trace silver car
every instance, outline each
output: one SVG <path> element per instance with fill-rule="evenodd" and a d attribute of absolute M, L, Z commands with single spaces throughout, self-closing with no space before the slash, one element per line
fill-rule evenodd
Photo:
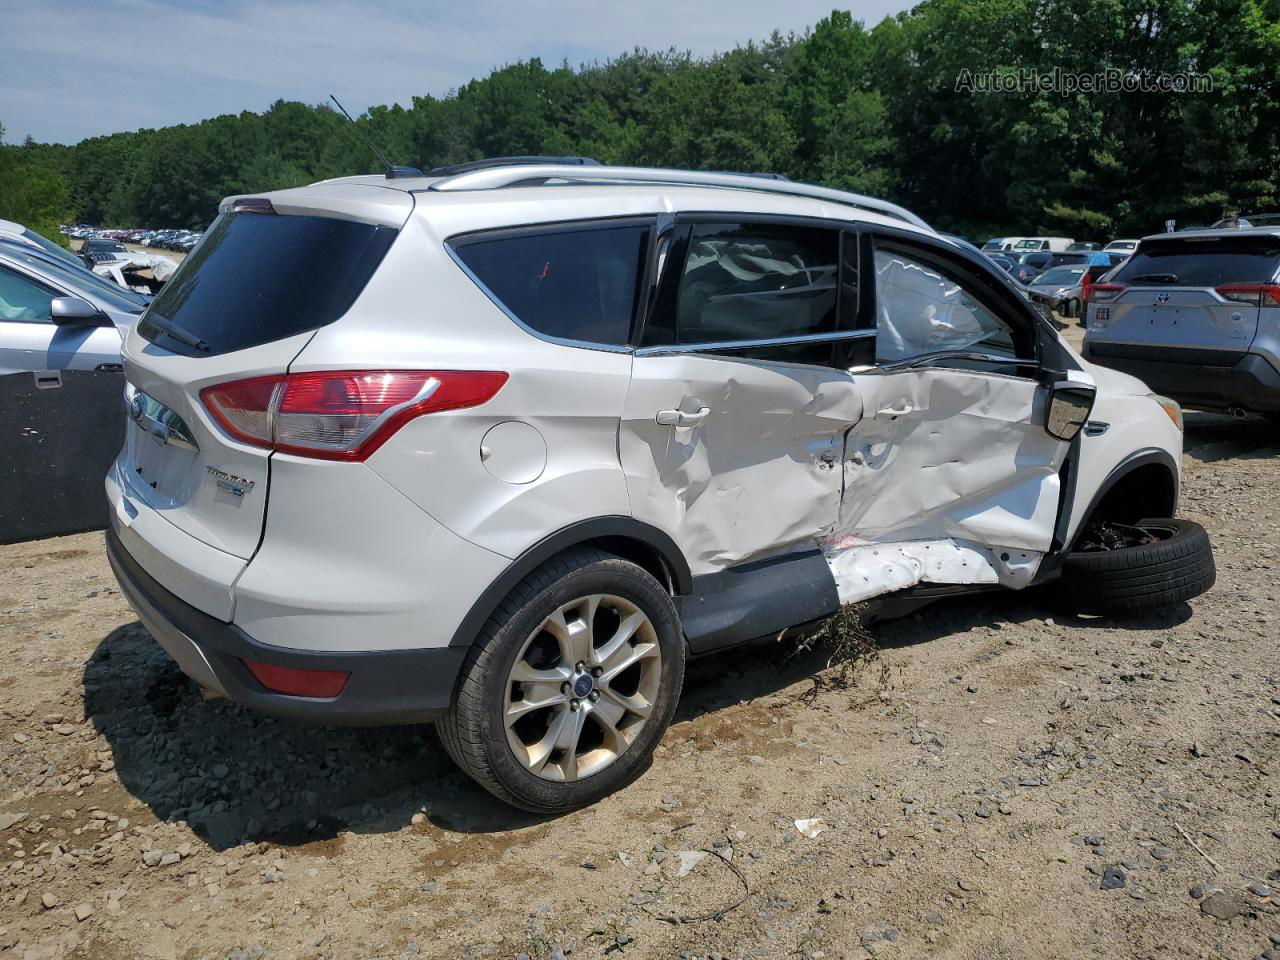
<path fill-rule="evenodd" d="M 1084 356 L 1092 362 L 1136 375 L 1154 389 L 1188 406 L 1280 417 L 1280 231 L 1280 227 L 1191 231 L 1145 237 L 1131 257 L 1103 282 L 1090 287 Z"/>
<path fill-rule="evenodd" d="M 1083 298 L 1082 283 L 1088 268 L 1085 264 L 1069 264 L 1050 268 L 1030 281 L 1027 285 L 1035 293 L 1044 297 L 1054 311 L 1068 317 L 1077 315 Z"/>
<path fill-rule="evenodd" d="M 93 370 L 119 370 L 121 337 L 147 306 L 147 299 L 75 265 L 31 247 L 0 240 L 0 375 L 28 371 Z"/>

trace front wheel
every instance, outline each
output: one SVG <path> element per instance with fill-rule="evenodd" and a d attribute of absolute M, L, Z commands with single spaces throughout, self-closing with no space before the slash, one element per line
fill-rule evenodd
<path fill-rule="evenodd" d="M 1170 607 L 1203 594 L 1213 586 L 1217 574 L 1207 532 L 1195 522 L 1177 519 L 1142 519 L 1131 525 L 1095 520 L 1085 526 L 1072 551 L 1066 556 L 1057 590 L 1061 605 L 1079 614 L 1132 614 Z"/>
<path fill-rule="evenodd" d="M 451 709 L 437 724 L 441 739 L 453 760 L 485 789 L 514 806 L 540 813 L 563 812 L 595 802 L 631 782 L 645 769 L 675 710 L 683 680 L 685 649 L 673 599 L 649 573 L 632 563 L 592 549 L 578 549 L 555 559 L 522 582 L 500 607 L 481 633 L 463 666 Z"/>

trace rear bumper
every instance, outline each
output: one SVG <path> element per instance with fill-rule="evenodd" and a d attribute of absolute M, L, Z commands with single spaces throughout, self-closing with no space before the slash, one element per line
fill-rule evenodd
<path fill-rule="evenodd" d="M 386 651 L 306 652 L 257 642 L 238 627 L 207 615 L 163 587 L 137 563 L 110 528 L 106 534 L 107 555 L 121 589 L 142 623 L 188 676 L 203 686 L 258 712 L 331 725 L 377 725 L 431 721 L 447 710 L 466 647 L 450 647 Z M 297 697 L 274 693 L 262 686 L 242 662 L 246 658 L 289 668 L 344 671 L 351 674 L 342 692 L 334 698 Z"/>
<path fill-rule="evenodd" d="M 1249 353 L 1238 357 L 1194 355 L 1180 349 L 1091 342 L 1086 338 L 1082 355 L 1087 361 L 1136 376 L 1156 392 L 1171 397 L 1186 406 L 1214 409 L 1240 408 L 1257 412 L 1280 412 L 1280 372 L 1264 357 Z"/>

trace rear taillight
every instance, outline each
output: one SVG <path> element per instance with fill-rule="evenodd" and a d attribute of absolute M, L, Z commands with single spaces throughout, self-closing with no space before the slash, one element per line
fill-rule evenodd
<path fill-rule="evenodd" d="M 276 405 L 276 394 L 283 386 L 284 377 L 270 376 L 237 381 L 201 390 L 201 397 L 205 405 L 226 431 L 238 440 L 258 446 L 270 446 L 272 441 L 271 415 Z"/>
<path fill-rule="evenodd" d="M 1280 306 L 1280 284 L 1248 283 L 1236 283 L 1219 286 L 1215 289 L 1220 296 L 1227 300 L 1248 304 L 1254 306 Z"/>
<path fill-rule="evenodd" d="M 1102 283 L 1095 283 L 1088 287 L 1086 298 L 1089 303 L 1106 302 L 1114 299 L 1127 288 L 1124 284 Z"/>
<path fill-rule="evenodd" d="M 509 378 L 505 372 L 483 371 L 335 371 L 252 378 L 206 388 L 200 392 L 203 403 L 220 426 L 237 441 L 286 453 L 325 459 L 353 461 L 365 460 L 405 423 L 422 415 L 477 406 L 490 400 Z"/>

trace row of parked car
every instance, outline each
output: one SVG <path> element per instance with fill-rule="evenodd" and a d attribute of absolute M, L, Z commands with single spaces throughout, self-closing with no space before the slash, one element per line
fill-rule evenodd
<path fill-rule="evenodd" d="M 1025 296 L 1066 317 L 1081 317 L 1089 284 L 1124 261 L 1138 244 L 1138 240 L 1124 239 L 1114 240 L 1105 246 L 1094 242 L 1082 242 L 1060 237 L 997 237 L 989 240 L 980 248 L 982 253 L 1025 288 Z"/>
<path fill-rule="evenodd" d="M 166 249 L 181 252 L 189 252 L 199 241 L 204 232 L 172 228 L 160 229 L 106 229 L 93 227 L 86 225 L 63 225 L 60 229 L 64 235 L 86 241 L 93 240 L 135 244 L 150 248 Z"/>

